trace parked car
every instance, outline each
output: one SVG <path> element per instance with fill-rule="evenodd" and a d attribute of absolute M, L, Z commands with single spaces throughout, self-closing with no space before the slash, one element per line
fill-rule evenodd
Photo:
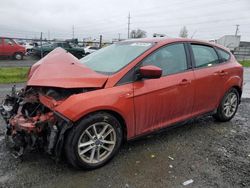
<path fill-rule="evenodd" d="M 28 55 L 32 54 L 33 50 L 34 47 L 32 43 L 25 43 L 24 46 L 26 50 L 27 54 Z"/>
<path fill-rule="evenodd" d="M 6 56 L 11 57 L 17 60 L 22 60 L 24 55 L 25 55 L 26 51 L 24 47 L 15 42 L 13 39 L 5 37 L 0 37 L 0 56 Z"/>
<path fill-rule="evenodd" d="M 25 47 L 26 53 L 26 55 L 28 55 L 32 54 L 33 46 L 34 48 L 33 43 L 29 43 L 24 41 L 18 41 L 18 44 L 24 47 Z"/>
<path fill-rule="evenodd" d="M 99 47 L 92 46 L 88 46 L 84 48 L 85 54 L 87 55 L 92 53 L 100 49 L 99 48 Z"/>
<path fill-rule="evenodd" d="M 36 47 L 33 48 L 33 54 L 36 56 L 43 57 L 45 56 L 53 50 L 58 47 L 60 47 L 64 49 L 72 54 L 76 57 L 78 58 L 82 58 L 85 54 L 84 49 L 71 45 L 67 42 L 54 42 L 56 43 L 45 45 L 44 45 Z"/>
<path fill-rule="evenodd" d="M 12 95 L 8 95 L 3 104 L 1 113 L 7 124 L 7 134 L 11 136 L 16 144 L 15 148 L 19 148 L 17 156 L 21 155 L 30 148 L 36 147 L 41 148 L 57 158 L 64 154 L 69 163 L 77 168 L 94 169 L 102 166 L 112 159 L 118 151 L 123 141 L 131 140 L 180 123 L 198 116 L 209 114 L 219 121 L 229 121 L 234 117 L 241 99 L 243 79 L 243 68 L 229 51 L 220 46 L 206 42 L 188 39 L 174 39 L 154 38 L 123 41 L 109 46 L 78 60 L 61 48 L 56 49 L 31 67 L 28 78 L 27 86 L 17 93 L 13 87 Z"/>

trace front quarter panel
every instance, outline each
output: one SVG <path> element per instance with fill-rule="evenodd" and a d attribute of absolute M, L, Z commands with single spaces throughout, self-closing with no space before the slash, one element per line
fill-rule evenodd
<path fill-rule="evenodd" d="M 133 93 L 133 89 L 132 84 L 125 84 L 127 85 L 118 86 L 110 88 L 97 90 L 85 93 L 73 95 L 71 96 L 54 109 L 61 114 L 74 122 L 75 122 L 82 118 L 88 114 L 98 111 L 106 110 L 115 112 L 119 114 L 124 120 L 126 125 L 127 133 L 127 138 L 133 137 L 135 133 L 134 130 L 135 129 L 134 122 L 134 112 Z"/>

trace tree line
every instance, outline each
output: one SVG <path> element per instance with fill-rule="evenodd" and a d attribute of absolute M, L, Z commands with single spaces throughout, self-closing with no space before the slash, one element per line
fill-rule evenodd
<path fill-rule="evenodd" d="M 147 37 L 147 32 L 141 29 L 135 29 L 137 30 L 132 30 L 130 33 L 130 38 L 143 38 Z M 188 31 L 186 27 L 187 26 L 183 26 L 180 31 L 179 36 L 179 37 L 184 38 L 188 38 Z"/>

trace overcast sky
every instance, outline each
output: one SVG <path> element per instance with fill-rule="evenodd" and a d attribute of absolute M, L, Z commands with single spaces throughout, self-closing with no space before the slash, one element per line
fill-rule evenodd
<path fill-rule="evenodd" d="M 242 40 L 250 41 L 250 0 L 52 0 L 2 0 L 0 4 L 0 35 L 4 36 L 21 37 L 39 37 L 39 33 L 43 32 L 45 37 L 65 39 L 66 38 L 72 38 L 72 27 L 74 24 L 75 32 L 75 36 L 81 39 L 90 37 L 97 38 L 102 33 L 104 40 L 109 40 L 113 38 L 118 38 L 118 32 L 122 38 L 127 38 L 127 30 L 128 14 L 130 11 L 131 17 L 131 29 L 135 29 L 139 28 L 146 31 L 148 37 L 152 37 L 152 33 L 161 33 L 171 37 L 178 37 L 181 27 L 185 25 L 188 30 L 189 37 L 201 39 L 217 39 L 222 36 L 228 34 L 235 34 L 236 24 L 239 24 L 239 32 Z"/>

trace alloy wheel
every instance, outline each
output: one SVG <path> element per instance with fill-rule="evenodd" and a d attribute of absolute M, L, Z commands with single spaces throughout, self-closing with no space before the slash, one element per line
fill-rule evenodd
<path fill-rule="evenodd" d="M 80 137 L 78 141 L 78 154 L 83 161 L 90 164 L 94 164 L 99 163 L 105 160 L 112 152 L 115 146 L 116 142 L 116 133 L 113 127 L 109 124 L 105 122 L 98 122 L 91 125 L 86 129 L 83 132 Z"/>
<path fill-rule="evenodd" d="M 228 94 L 226 98 L 224 103 L 223 108 L 224 115 L 228 118 L 229 118 L 233 115 L 234 115 L 235 112 L 237 108 L 238 102 L 238 98 L 236 94 L 232 92 Z"/>

